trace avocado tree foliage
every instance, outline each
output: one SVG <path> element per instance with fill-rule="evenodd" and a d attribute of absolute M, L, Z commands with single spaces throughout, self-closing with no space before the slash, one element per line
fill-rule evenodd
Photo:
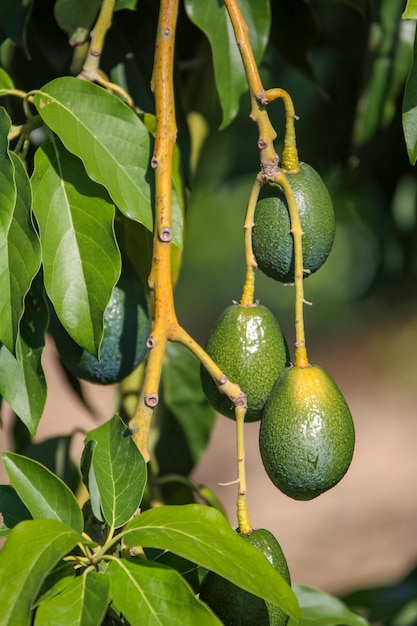
<path fill-rule="evenodd" d="M 248 157 L 226 173 L 232 174 L 249 167 L 271 180 L 281 176 L 275 152 L 289 171 L 297 161 L 292 100 L 279 82 L 291 65 L 321 99 L 328 86 L 316 72 L 310 56 L 320 33 L 331 32 L 331 14 L 336 25 L 347 16 L 359 32 L 357 61 L 366 61 L 366 79 L 348 101 L 340 127 L 341 140 L 334 136 L 323 151 L 303 143 L 308 159 L 326 167 L 333 161 L 344 170 L 349 156 L 339 154 L 349 135 L 357 152 L 365 151 L 388 130 L 398 130 L 398 111 L 402 109 L 403 135 L 399 136 L 413 166 L 417 157 L 417 64 L 413 64 L 413 40 L 417 3 L 383 0 L 370 7 L 367 0 L 274 2 L 267 0 L 183 0 L 88 0 L 6 0 L 0 8 L 0 268 L 0 396 L 15 414 L 14 449 L 2 455 L 10 484 L 0 486 L 1 535 L 5 541 L 0 553 L 0 625 L 60 623 L 92 624 L 220 624 L 220 620 L 198 596 L 207 570 L 281 608 L 292 624 L 367 624 L 366 620 L 337 599 L 311 588 L 288 584 L 257 548 L 239 538 L 210 489 L 191 484 L 189 475 L 205 450 L 215 417 L 200 387 L 200 363 L 234 403 L 238 433 L 244 428 L 245 396 L 237 382 L 228 379 L 178 320 L 174 295 L 187 239 L 186 219 L 200 165 L 204 167 L 203 135 L 228 132 L 243 117 L 249 133 L 240 134 Z M 69 452 L 70 436 L 33 444 L 44 409 L 48 383 L 42 370 L 42 355 L 52 314 L 79 347 L 98 359 L 103 338 L 103 315 L 125 263 L 131 264 L 150 302 L 153 320 L 144 363 L 119 385 L 119 410 L 109 421 L 87 433 L 80 471 L 73 472 Z M 243 464 L 239 461 L 238 527 L 248 528 Z M 249 262 L 241 301 L 253 303 L 254 269 Z M 286 116 L 281 128 L 270 110 L 273 100 L 283 100 Z M 378 26 L 380 36 L 373 50 L 367 45 L 370 24 Z M 85 402 L 78 378 L 65 371 L 75 393 Z M 302 272 L 296 290 L 298 305 L 303 305 Z M 250 140 L 250 114 L 261 135 Z M 88 491 L 88 500 L 77 499 L 81 480 Z M 65 464 L 55 464 L 56 450 L 65 450 Z"/>

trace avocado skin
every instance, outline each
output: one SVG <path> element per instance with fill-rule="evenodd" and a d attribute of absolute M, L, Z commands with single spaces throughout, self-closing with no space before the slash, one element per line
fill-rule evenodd
<path fill-rule="evenodd" d="M 104 313 L 104 331 L 98 360 L 75 342 L 60 323 L 55 313 L 51 311 L 49 331 L 55 341 L 59 356 L 65 368 L 76 377 L 94 383 L 104 385 L 118 383 L 131 373 L 143 360 L 147 350 L 146 343 L 151 331 L 151 323 L 148 300 L 144 289 L 132 268 L 123 269 L 119 279 L 112 291 L 111 297 Z"/>
<path fill-rule="evenodd" d="M 294 283 L 294 248 L 287 202 L 282 187 L 274 183 L 266 183 L 261 189 L 256 206 L 252 234 L 253 252 L 260 270 L 271 278 L 284 283 Z M 294 194 L 304 234 L 302 238 L 303 268 L 310 271 L 303 275 L 307 277 L 318 270 L 328 258 L 333 245 L 335 230 L 335 217 L 332 200 L 327 189 L 318 173 L 306 163 L 300 163 L 300 172 L 285 174 Z"/>
<path fill-rule="evenodd" d="M 257 304 L 248 307 L 234 304 L 225 309 L 213 328 L 204 348 L 208 354 L 232 382 L 238 384 L 247 397 L 248 407 L 244 421 L 251 422 L 260 420 L 264 405 L 276 379 L 288 361 L 288 348 L 276 318 L 265 306 Z M 201 381 L 203 390 L 210 403 L 217 411 L 230 418 L 235 420 L 234 406 L 228 397 L 219 390 L 216 384 L 205 368 L 201 367 Z"/>
<path fill-rule="evenodd" d="M 337 385 L 326 371 L 318 365 L 311 365 L 305 368 L 297 367 L 289 367 L 283 371 L 276 382 L 264 408 L 259 434 L 259 445 L 263 464 L 269 477 L 276 487 L 291 498 L 298 500 L 309 500 L 318 496 L 338 483 L 349 468 L 353 456 L 355 439 L 354 425 L 350 411 Z"/>
<path fill-rule="evenodd" d="M 290 618 L 277 605 L 266 602 L 262 599 L 240 588 L 213 572 L 209 572 L 203 582 L 200 592 L 200 599 L 206 602 L 214 612 L 222 621 L 225 626 L 286 626 Z M 285 557 L 277 540 L 270 531 L 260 528 L 247 534 L 239 533 L 241 537 L 263 552 L 273 566 L 283 577 L 290 586 L 291 584 L 290 575 Z"/>

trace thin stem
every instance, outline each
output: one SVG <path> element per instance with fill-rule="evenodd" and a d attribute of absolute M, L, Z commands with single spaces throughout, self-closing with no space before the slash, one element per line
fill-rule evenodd
<path fill-rule="evenodd" d="M 246 410 L 246 408 L 237 407 L 235 410 L 236 424 L 236 440 L 239 484 L 237 502 L 237 512 L 238 524 L 240 532 L 247 534 L 253 529 L 250 521 L 247 504 L 246 491 L 245 451 L 244 436 L 244 425 Z"/>
<path fill-rule="evenodd" d="M 299 166 L 298 153 L 296 145 L 296 138 L 294 121 L 298 119 L 298 117 L 295 113 L 293 102 L 288 92 L 281 88 L 274 88 L 266 91 L 265 94 L 265 98 L 270 102 L 271 102 L 278 98 L 281 98 L 283 102 L 285 110 L 286 120 L 284 144 L 281 161 L 281 169 L 287 171 L 295 172 L 299 170 Z"/>
<path fill-rule="evenodd" d="M 244 229 L 245 254 L 246 266 L 246 274 L 240 304 L 243 306 L 249 306 L 253 305 L 255 286 L 255 270 L 257 266 L 256 260 L 253 253 L 252 242 L 252 229 L 254 225 L 254 215 L 257 201 L 261 187 L 263 183 L 262 178 L 258 175 L 254 183 L 249 199 L 245 218 Z"/>
<path fill-rule="evenodd" d="M 291 233 L 293 237 L 294 253 L 294 276 L 295 298 L 295 333 L 296 337 L 295 346 L 295 361 L 294 363 L 296 367 L 308 367 L 309 364 L 306 350 L 304 321 L 303 306 L 305 302 L 304 297 L 304 284 L 303 280 L 304 272 L 303 263 L 302 240 L 303 233 L 296 201 L 290 184 L 285 174 L 281 172 L 274 176 L 274 181 L 282 187 L 287 201 L 290 218 L 291 228 Z"/>
<path fill-rule="evenodd" d="M 115 4 L 115 0 L 103 0 L 101 8 L 96 22 L 91 34 L 91 41 L 86 61 L 81 72 L 78 77 L 87 80 L 93 81 L 97 80 L 102 52 L 103 51 L 106 34 L 111 25 L 114 8 Z"/>

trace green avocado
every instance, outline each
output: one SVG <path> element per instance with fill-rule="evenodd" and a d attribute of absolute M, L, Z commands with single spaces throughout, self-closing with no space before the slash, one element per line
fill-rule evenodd
<path fill-rule="evenodd" d="M 318 496 L 338 483 L 349 468 L 353 456 L 355 439 L 354 426 L 350 411 L 340 391 L 331 377 L 323 368 L 317 365 L 311 365 L 307 367 L 289 367 L 283 371 L 276 382 L 264 408 L 259 435 L 259 446 L 264 467 L 269 477 L 276 487 L 291 498 L 298 500 L 309 500 Z"/>
<path fill-rule="evenodd" d="M 123 269 L 121 275 L 112 292 L 110 300 L 104 312 L 104 332 L 98 360 L 75 342 L 60 323 L 55 313 L 51 311 L 51 318 L 49 330 L 56 344 L 60 359 L 67 370 L 80 379 L 103 385 L 118 383 L 131 373 L 143 360 L 147 351 L 146 343 L 151 331 L 151 322 L 147 297 L 143 286 L 131 267 Z"/>
<path fill-rule="evenodd" d="M 262 410 L 275 381 L 288 362 L 288 352 L 286 343 L 279 325 L 273 314 L 263 305 L 242 306 L 237 303 L 226 308 L 218 320 L 210 334 L 205 347 L 207 353 L 233 383 L 237 383 L 247 396 L 247 410 L 245 418 L 247 422 L 258 421 L 261 417 Z M 211 404 L 217 411 L 230 418 L 235 420 L 234 406 L 228 397 L 220 391 L 212 378 L 202 366 L 201 368 L 201 380 L 204 393 Z"/>
<path fill-rule="evenodd" d="M 240 588 L 213 572 L 209 572 L 203 582 L 200 592 L 200 599 L 207 603 L 214 612 L 221 620 L 225 626 L 286 626 L 290 618 L 277 605 L 266 602 L 262 599 Z M 239 533 L 241 537 L 263 552 L 273 566 L 282 576 L 289 585 L 291 584 L 287 562 L 278 542 L 271 532 L 265 529 L 256 529 L 247 534 Z"/>
<path fill-rule="evenodd" d="M 287 202 L 282 187 L 273 183 L 267 183 L 261 188 L 254 215 L 254 226 L 252 230 L 252 240 L 253 250 L 259 269 L 271 278 L 284 283 L 294 283 L 294 248 Z M 318 270 L 329 256 L 333 244 L 335 232 L 335 218 L 333 206 L 329 193 L 320 176 L 312 167 L 305 163 L 300 163 L 300 171 L 286 174 L 294 194 L 304 234 L 302 238 L 303 262 L 304 269 L 309 271 L 303 275 L 306 277 Z"/>

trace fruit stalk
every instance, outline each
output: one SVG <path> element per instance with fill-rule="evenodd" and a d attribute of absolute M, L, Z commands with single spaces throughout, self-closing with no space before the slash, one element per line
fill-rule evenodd
<path fill-rule="evenodd" d="M 303 232 L 295 198 L 291 186 L 283 172 L 274 175 L 274 182 L 280 185 L 283 189 L 287 201 L 290 218 L 291 228 L 294 244 L 294 277 L 295 299 L 295 360 L 294 365 L 297 367 L 308 367 L 309 364 L 305 340 L 304 315 L 303 306 L 306 302 L 304 298 L 304 289 L 303 278 L 304 272 L 303 263 L 302 240 Z"/>
<path fill-rule="evenodd" d="M 261 177 L 258 175 L 255 180 L 249 199 L 245 218 L 244 229 L 245 254 L 246 266 L 246 274 L 240 302 L 241 306 L 249 306 L 253 305 L 255 285 L 255 269 L 257 266 L 256 260 L 253 253 L 252 242 L 252 230 L 254 223 L 254 215 L 256 204 L 263 181 Z"/>
<path fill-rule="evenodd" d="M 238 487 L 237 510 L 237 515 L 239 530 L 241 532 L 247 534 L 253 529 L 250 521 L 247 504 L 246 491 L 245 451 L 244 438 L 244 428 L 246 408 L 237 407 L 235 410 L 236 422 L 236 442 L 238 465 Z"/>
<path fill-rule="evenodd" d="M 88 51 L 87 58 L 79 77 L 90 81 L 94 81 L 98 78 L 100 60 L 104 45 L 105 37 L 108 29 L 110 28 L 115 4 L 115 0 L 103 0 L 102 5 L 97 20 L 91 33 L 91 43 Z"/>

